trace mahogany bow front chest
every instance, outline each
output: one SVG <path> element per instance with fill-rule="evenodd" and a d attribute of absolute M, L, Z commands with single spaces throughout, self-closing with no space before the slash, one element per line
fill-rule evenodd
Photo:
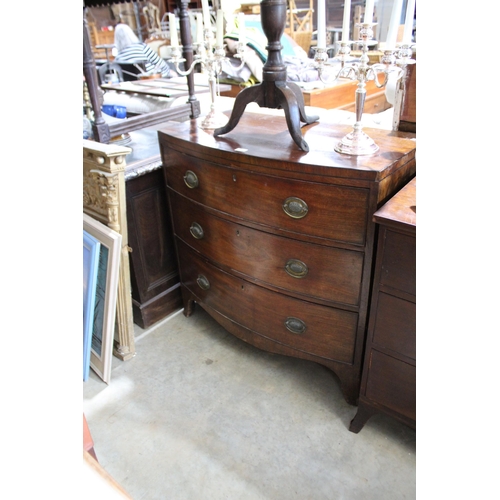
<path fill-rule="evenodd" d="M 160 148 L 179 265 L 184 314 L 190 317 L 196 302 L 232 334 L 263 350 L 315 361 L 333 370 L 339 378 L 343 395 L 349 404 L 356 404 L 359 393 L 373 261 L 375 228 L 372 218 L 375 211 L 415 175 L 415 141 L 388 131 L 370 130 L 369 134 L 381 148 L 377 154 L 368 157 L 353 157 L 335 153 L 334 146 L 350 129 L 323 121 L 301 128 L 310 149 L 307 153 L 298 149 L 290 136 L 284 117 L 246 112 L 232 133 L 217 138 L 200 128 L 196 120 L 167 124 L 159 130 Z"/>

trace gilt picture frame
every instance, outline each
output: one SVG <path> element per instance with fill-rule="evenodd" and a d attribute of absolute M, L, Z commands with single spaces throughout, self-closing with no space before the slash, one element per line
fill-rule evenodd
<path fill-rule="evenodd" d="M 117 296 L 122 235 L 83 212 L 83 229 L 100 242 L 95 300 L 93 311 L 90 366 L 93 370 L 104 382 L 109 383 L 111 378 L 111 371 L 116 312 Z"/>

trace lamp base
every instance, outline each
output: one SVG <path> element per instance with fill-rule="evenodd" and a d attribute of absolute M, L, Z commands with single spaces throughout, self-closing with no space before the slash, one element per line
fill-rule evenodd
<path fill-rule="evenodd" d="M 357 156 L 358 155 L 370 155 L 375 153 L 380 149 L 371 138 L 358 127 L 355 125 L 353 131 L 348 134 L 335 146 L 334 150 L 339 153 Z"/>

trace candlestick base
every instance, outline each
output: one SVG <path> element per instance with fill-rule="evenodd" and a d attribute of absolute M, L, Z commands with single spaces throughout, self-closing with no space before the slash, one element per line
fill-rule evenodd
<path fill-rule="evenodd" d="M 204 119 L 200 125 L 202 129 L 207 130 L 217 129 L 226 125 L 229 119 L 226 115 L 221 112 L 216 111 L 215 109 L 211 109 Z"/>
<path fill-rule="evenodd" d="M 361 130 L 361 124 L 355 124 L 353 131 L 346 135 L 334 148 L 336 152 L 355 156 L 362 155 L 370 155 L 375 153 L 380 149 L 369 136 Z"/>

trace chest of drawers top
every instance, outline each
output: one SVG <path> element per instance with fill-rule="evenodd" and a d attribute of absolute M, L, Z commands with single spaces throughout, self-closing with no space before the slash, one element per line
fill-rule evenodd
<path fill-rule="evenodd" d="M 416 233 L 416 177 L 415 177 L 396 194 L 374 214 L 374 221 L 378 223 L 414 234 Z"/>
<path fill-rule="evenodd" d="M 310 148 L 309 152 L 300 151 L 293 141 L 283 117 L 252 113 L 245 113 L 235 129 L 228 135 L 215 138 L 210 131 L 202 130 L 195 120 L 180 123 L 171 121 L 159 130 L 160 145 L 165 140 L 169 148 L 196 158 L 228 166 L 235 166 L 255 172 L 327 183 L 359 183 L 382 182 L 388 177 L 393 176 L 402 167 L 415 158 L 416 142 L 403 134 L 384 130 L 370 129 L 369 134 L 381 148 L 374 156 L 350 156 L 334 152 L 334 145 L 353 128 L 341 126 L 324 121 L 305 126 L 301 130 L 304 137 Z M 168 157 L 163 156 L 164 164 L 169 162 Z"/>

